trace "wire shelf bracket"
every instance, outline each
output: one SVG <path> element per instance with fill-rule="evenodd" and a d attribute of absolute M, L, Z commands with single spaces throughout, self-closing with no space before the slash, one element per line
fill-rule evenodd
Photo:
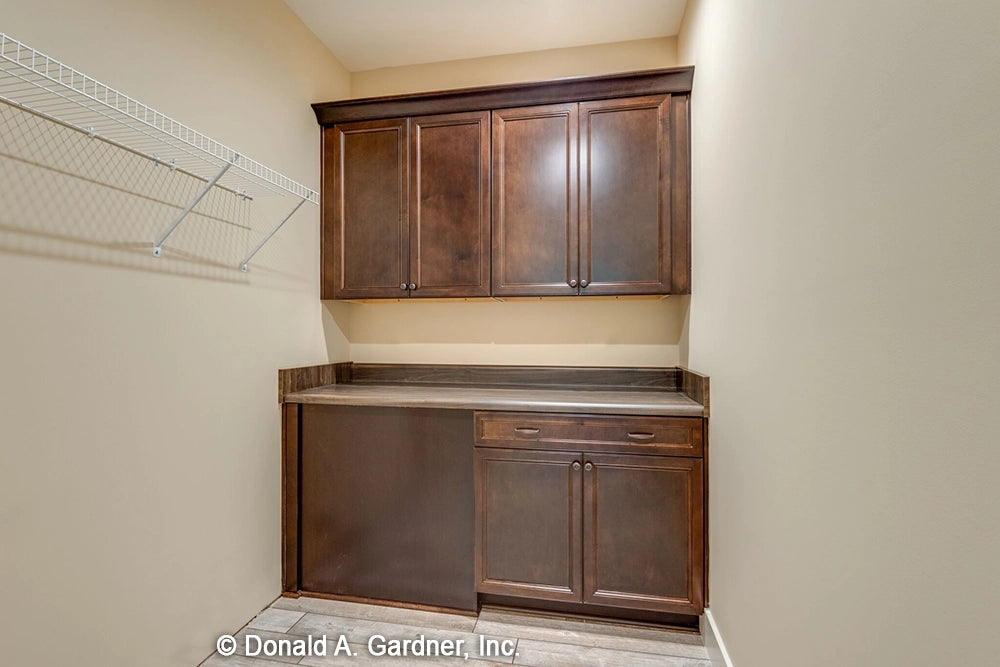
<path fill-rule="evenodd" d="M 205 184 L 196 196 L 153 243 L 153 256 L 161 256 L 163 242 L 214 186 L 248 199 L 258 195 L 280 196 L 291 195 L 300 200 L 293 210 L 274 228 L 239 265 L 244 272 L 249 261 L 306 201 L 319 205 L 320 198 L 318 193 L 124 94 L 0 32 L 0 101 L 60 125 L 83 133 L 94 139 L 111 144 L 179 172 L 202 180 Z"/>
<path fill-rule="evenodd" d="M 223 166 L 217 174 L 203 186 L 199 192 L 183 210 L 178 215 L 167 229 L 154 241 L 152 253 L 154 257 L 160 257 L 162 252 L 162 243 L 176 228 L 181 222 L 222 177 L 232 165 L 232 162 Z"/>
<path fill-rule="evenodd" d="M 303 197 L 287 216 L 272 229 L 256 246 L 253 250 L 251 250 L 241 263 L 241 270 L 245 273 L 248 269 L 248 263 L 256 254 L 298 210 L 307 200 Z"/>

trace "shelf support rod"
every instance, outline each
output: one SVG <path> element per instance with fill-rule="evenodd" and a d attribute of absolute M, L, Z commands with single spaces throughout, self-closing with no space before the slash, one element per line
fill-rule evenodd
<path fill-rule="evenodd" d="M 241 271 L 247 272 L 249 262 L 254 256 L 274 235 L 297 211 L 308 199 L 303 197 L 300 202 L 296 205 L 289 214 L 271 230 L 241 262 Z"/>
<path fill-rule="evenodd" d="M 154 257 L 160 257 L 162 253 L 162 243 L 176 228 L 181 222 L 211 189 L 235 162 L 235 157 L 234 160 L 224 165 L 216 175 L 202 187 L 200 191 L 181 213 L 177 216 L 169 227 L 158 237 L 154 243 L 152 253 Z"/>

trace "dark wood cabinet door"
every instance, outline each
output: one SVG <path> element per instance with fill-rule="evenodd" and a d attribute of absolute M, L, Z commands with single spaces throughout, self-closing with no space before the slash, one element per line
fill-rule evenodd
<path fill-rule="evenodd" d="M 580 103 L 580 181 L 581 217 L 580 228 L 581 294 L 666 294 L 672 291 L 671 272 L 671 185 L 670 94 Z"/>
<path fill-rule="evenodd" d="M 476 516 L 476 588 L 478 592 L 549 600 L 580 601 L 582 576 L 581 527 L 581 454 L 486 448 L 475 448 Z"/>
<path fill-rule="evenodd" d="M 578 267 L 578 104 L 563 104 L 492 111 L 493 205 L 493 295 L 500 296 L 572 295 L 577 293 Z"/>
<path fill-rule="evenodd" d="M 702 477 L 702 460 L 693 458 L 644 456 L 589 453 L 584 456 L 583 499 L 585 572 L 583 601 L 594 604 L 687 614 L 700 614 L 703 608 L 704 540 Z"/>
<path fill-rule="evenodd" d="M 407 118 L 342 124 L 324 130 L 324 189 L 322 246 L 323 268 L 322 299 L 376 298 L 407 296 L 405 286 L 408 282 L 408 239 Z"/>
<path fill-rule="evenodd" d="M 489 296 L 490 284 L 490 140 L 489 111 L 412 118 L 410 128 L 410 188 L 409 281 L 415 288 L 409 294 L 413 297 L 464 297 Z"/>

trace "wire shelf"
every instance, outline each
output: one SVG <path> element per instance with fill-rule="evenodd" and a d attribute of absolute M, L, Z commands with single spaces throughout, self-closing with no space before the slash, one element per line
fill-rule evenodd
<path fill-rule="evenodd" d="M 254 186 L 282 190 L 318 205 L 319 193 L 302 185 L 128 96 L 0 32 L 0 99 L 6 102 L 83 131 L 112 141 L 166 165 L 175 166 L 208 181 L 228 162 L 234 169 L 220 180 L 221 184 L 235 191 L 251 193 Z"/>
<path fill-rule="evenodd" d="M 319 205 L 319 194 L 223 144 L 52 58 L 0 32 L 0 101 L 150 159 L 158 164 L 187 173 L 204 181 L 206 191 L 212 187 L 221 187 L 249 199 L 262 194 L 291 195 L 302 200 L 296 203 L 296 208 L 306 201 Z M 185 215 L 186 210 L 154 244 L 154 254 L 159 256 L 159 245 Z M 197 204 L 200 195 L 191 204 L 189 210 Z"/>

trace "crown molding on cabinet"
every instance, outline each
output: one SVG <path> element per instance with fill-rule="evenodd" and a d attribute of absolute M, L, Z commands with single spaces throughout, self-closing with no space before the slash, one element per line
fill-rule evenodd
<path fill-rule="evenodd" d="M 566 78 L 552 81 L 532 82 L 468 88 L 413 94 L 353 99 L 312 104 L 318 123 L 324 127 L 343 122 L 516 107 L 667 93 L 689 93 L 692 88 L 694 67 L 688 66 L 598 76 Z"/>

